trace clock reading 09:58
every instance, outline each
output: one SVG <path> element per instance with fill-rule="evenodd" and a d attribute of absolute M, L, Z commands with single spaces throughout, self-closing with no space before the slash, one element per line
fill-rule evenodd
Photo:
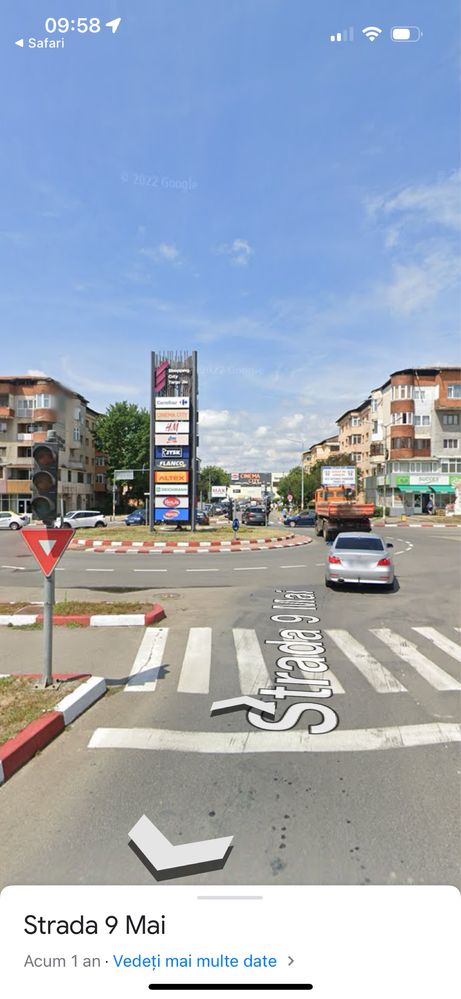
<path fill-rule="evenodd" d="M 48 17 L 45 22 L 45 31 L 48 33 L 65 33 L 76 30 L 81 33 L 98 33 L 101 29 L 101 25 L 100 18 L 94 17 L 79 17 L 75 19 L 70 19 L 63 17 L 58 18 Z"/>

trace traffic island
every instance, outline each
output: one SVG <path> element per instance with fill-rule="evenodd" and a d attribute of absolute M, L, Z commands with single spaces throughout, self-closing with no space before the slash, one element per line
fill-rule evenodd
<path fill-rule="evenodd" d="M 70 550 L 81 551 L 92 550 L 96 553 L 111 554 L 127 553 L 132 554 L 209 554 L 227 552 L 234 552 L 263 551 L 273 548 L 284 548 L 312 543 L 312 539 L 305 536 L 290 534 L 286 535 L 278 534 L 269 536 L 253 537 L 233 537 L 200 541 L 196 539 L 182 540 L 168 538 L 161 541 L 144 540 L 140 541 L 122 540 L 110 541 L 110 539 L 74 538 L 70 546 Z"/>
<path fill-rule="evenodd" d="M 155 624 L 164 619 L 166 615 L 163 607 L 159 604 L 126 604 L 102 602 L 96 604 L 91 602 L 64 601 L 55 604 L 52 622 L 56 625 L 88 627 L 110 627 L 147 626 Z M 39 605 L 25 605 L 19 602 L 8 604 L 0 604 L 0 626 L 23 627 L 39 626 L 43 624 L 43 615 L 38 608 Z"/>
<path fill-rule="evenodd" d="M 38 686 L 39 674 L 0 676 L 0 785 L 7 780 L 47 745 L 81 714 L 106 693 L 107 687 L 105 679 L 84 674 L 59 674 L 54 675 L 54 685 L 43 688 Z M 59 693 L 66 694 L 60 700 Z"/>

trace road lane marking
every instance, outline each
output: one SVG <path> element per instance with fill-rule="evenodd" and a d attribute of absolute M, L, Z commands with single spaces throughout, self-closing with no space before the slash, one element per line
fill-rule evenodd
<path fill-rule="evenodd" d="M 260 688 L 270 683 L 270 676 L 263 657 L 256 633 L 253 629 L 233 629 L 233 635 L 238 667 L 241 693 L 248 695 L 258 692 Z"/>
<path fill-rule="evenodd" d="M 163 661 L 164 652 L 169 629 L 154 627 L 146 629 L 133 664 L 128 682 L 124 688 L 124 692 L 138 692 L 155 691 L 158 677 Z"/>
<path fill-rule="evenodd" d="M 280 568 L 287 569 L 297 567 L 307 567 L 306 564 L 294 564 L 290 565 L 283 565 L 279 566 Z"/>
<path fill-rule="evenodd" d="M 25 571 L 25 567 L 21 566 L 3 565 L 2 564 L 1 568 L 6 568 L 18 571 Z"/>
<path fill-rule="evenodd" d="M 446 722 L 364 729 L 338 730 L 322 735 L 310 735 L 307 731 L 269 732 L 246 731 L 221 733 L 192 731 L 186 732 L 163 729 L 133 728 L 97 728 L 88 743 L 90 749 L 106 748 L 214 754 L 275 753 L 309 752 L 314 753 L 337 752 L 359 752 L 417 747 L 461 742 L 461 724 Z"/>
<path fill-rule="evenodd" d="M 435 629 L 431 627 L 413 627 L 412 629 L 426 638 L 443 651 L 449 656 L 461 663 L 461 646 L 447 638 Z"/>
<path fill-rule="evenodd" d="M 264 570 L 268 568 L 267 566 L 251 566 L 247 567 L 234 567 L 234 571 L 247 571 L 260 570 Z"/>
<path fill-rule="evenodd" d="M 326 633 L 343 653 L 357 668 L 377 693 L 401 692 L 407 690 L 389 671 L 370 655 L 364 647 L 347 631 L 340 629 L 327 629 Z"/>
<path fill-rule="evenodd" d="M 84 571 L 89 572 L 113 572 L 116 570 L 112 568 L 102 568 L 97 567 L 99 568 L 88 568 Z"/>
<path fill-rule="evenodd" d="M 461 690 L 461 683 L 454 679 L 449 673 L 442 669 L 422 654 L 414 644 L 404 639 L 399 635 L 386 628 L 369 630 L 374 634 L 390 648 L 397 655 L 411 666 L 433 687 L 438 690 Z"/>
<path fill-rule="evenodd" d="M 189 634 L 177 690 L 183 693 L 208 693 L 210 684 L 212 635 L 212 627 L 194 627 L 189 629 Z"/>
<path fill-rule="evenodd" d="M 131 571 L 136 572 L 156 572 L 154 573 L 162 572 L 166 572 L 169 570 L 165 569 L 160 569 L 148 568 L 146 569 L 134 569 Z"/>
<path fill-rule="evenodd" d="M 186 572 L 217 572 L 221 570 L 214 568 L 192 568 L 190 569 L 186 569 Z"/>

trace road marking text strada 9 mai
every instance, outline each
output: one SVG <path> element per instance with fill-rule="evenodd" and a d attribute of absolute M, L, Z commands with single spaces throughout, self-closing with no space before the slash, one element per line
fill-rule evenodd
<path fill-rule="evenodd" d="M 280 629 L 278 639 L 265 641 L 265 645 L 275 645 L 283 655 L 277 659 L 274 683 L 272 687 L 258 687 L 258 693 L 264 697 L 272 698 L 272 702 L 253 697 L 251 706 L 245 696 L 213 702 L 210 712 L 212 716 L 247 708 L 247 720 L 255 728 L 278 732 L 293 729 L 305 711 L 314 711 L 321 715 L 321 722 L 308 724 L 308 733 L 317 735 L 331 732 L 339 725 L 339 718 L 334 709 L 315 700 L 332 697 L 333 689 L 329 679 L 322 675 L 329 669 L 325 656 L 322 634 L 319 629 L 291 628 Z M 316 614 L 316 602 L 314 591 L 277 590 L 273 602 L 271 621 L 284 625 L 307 624 L 318 624 L 320 619 Z M 297 698 L 297 702 L 290 704 L 279 719 L 275 720 L 277 702 L 288 698 Z M 296 670 L 300 670 L 302 677 L 293 675 Z"/>

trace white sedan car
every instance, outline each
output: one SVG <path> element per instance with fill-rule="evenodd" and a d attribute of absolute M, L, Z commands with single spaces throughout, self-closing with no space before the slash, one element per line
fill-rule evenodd
<path fill-rule="evenodd" d="M 20 515 L 8 510 L 9 511 L 0 511 L 0 529 L 20 530 L 29 523 L 29 515 Z"/>
<path fill-rule="evenodd" d="M 394 567 L 390 550 L 394 546 L 390 543 L 386 544 L 380 536 L 373 533 L 351 532 L 339 533 L 329 549 L 326 564 L 325 582 L 327 586 L 343 583 L 370 584 L 376 584 L 385 586 L 391 590 L 394 585 Z"/>
<path fill-rule="evenodd" d="M 107 526 L 107 521 L 103 514 L 99 511 L 91 510 L 81 510 L 77 511 L 69 511 L 65 513 L 63 518 L 58 517 L 55 522 L 55 527 L 60 527 L 63 519 L 63 526 L 75 529 L 80 528 L 95 528 Z"/>

